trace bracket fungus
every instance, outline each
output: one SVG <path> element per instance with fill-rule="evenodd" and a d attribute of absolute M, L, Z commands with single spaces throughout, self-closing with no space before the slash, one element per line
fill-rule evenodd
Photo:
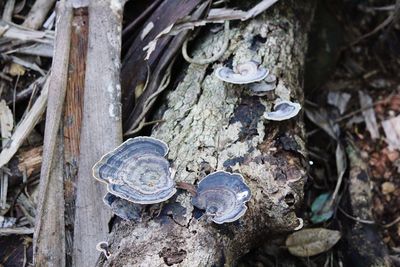
<path fill-rule="evenodd" d="M 139 204 L 151 204 L 163 202 L 176 193 L 175 184 L 173 180 L 174 172 L 170 167 L 170 163 L 165 157 L 168 152 L 168 146 L 163 142 L 154 138 L 148 137 L 137 137 L 128 140 L 112 151 L 103 156 L 100 161 L 95 164 L 93 168 L 93 176 L 100 181 L 107 184 L 107 190 L 113 195 L 131 202 Z M 108 205 L 111 199 L 106 199 Z"/>
<path fill-rule="evenodd" d="M 199 182 L 196 196 L 192 198 L 192 204 L 199 209 L 205 210 L 205 214 L 210 217 L 213 222 L 220 224 L 236 221 L 247 211 L 247 206 L 244 204 L 251 199 L 251 193 L 250 189 L 245 182 L 242 175 L 235 173 L 230 173 L 223 171 L 218 171 L 208 175 Z"/>
<path fill-rule="evenodd" d="M 269 120 L 277 121 L 281 121 L 289 119 L 294 117 L 298 114 L 301 109 L 301 105 L 298 103 L 294 103 L 290 101 L 281 101 L 274 105 L 274 110 L 265 114 L 265 118 Z"/>
<path fill-rule="evenodd" d="M 257 82 L 262 80 L 266 78 L 269 72 L 267 69 L 261 66 L 257 63 L 253 61 L 249 61 L 249 62 L 238 64 L 233 70 L 227 67 L 220 67 L 215 71 L 216 75 L 219 79 L 228 83 L 237 84 L 247 84 Z"/>
<path fill-rule="evenodd" d="M 110 207 L 114 214 L 125 220 L 130 220 L 139 221 L 141 217 L 141 206 L 139 205 L 118 197 L 110 193 L 108 193 L 104 196 L 103 201 L 106 205 Z"/>

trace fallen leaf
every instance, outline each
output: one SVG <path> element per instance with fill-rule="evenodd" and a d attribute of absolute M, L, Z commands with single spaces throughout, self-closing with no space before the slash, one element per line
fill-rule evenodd
<path fill-rule="evenodd" d="M 384 130 L 386 137 L 386 142 L 388 143 L 390 151 L 391 150 L 400 149 L 400 116 L 399 116 L 386 120 L 382 122 L 382 126 Z"/>
<path fill-rule="evenodd" d="M 307 229 L 301 230 L 290 235 L 288 237 L 286 240 L 286 245 L 290 253 L 293 255 L 301 257 L 308 257 L 316 255 L 327 251 L 333 247 L 341 238 L 341 234 L 339 231 L 326 229 L 322 228 L 314 228 L 312 229 Z"/>
<path fill-rule="evenodd" d="M 345 110 L 346 112 L 347 105 L 351 97 L 351 95 L 347 93 L 343 93 L 332 91 L 330 92 L 329 92 L 327 97 L 327 101 L 330 105 L 334 106 L 338 109 L 340 114 L 344 114 Z"/>
<path fill-rule="evenodd" d="M 323 130 L 331 137 L 335 140 L 338 140 L 340 135 L 340 129 L 339 125 L 329 118 L 328 112 L 324 109 L 322 108 L 318 109 L 309 107 L 305 109 L 305 112 L 308 118 L 315 124 Z"/>
<path fill-rule="evenodd" d="M 331 194 L 329 193 L 324 193 L 320 195 L 314 200 L 314 201 L 311 206 L 312 215 L 311 220 L 314 224 L 323 222 L 328 220 L 332 217 L 333 213 L 333 210 L 331 198 Z"/>
<path fill-rule="evenodd" d="M 379 138 L 379 130 L 374 109 L 372 108 L 373 104 L 372 98 L 366 93 L 359 91 L 359 97 L 360 105 L 363 110 L 362 113 L 366 124 L 367 130 L 368 130 L 370 134 L 372 139 L 376 139 Z"/>

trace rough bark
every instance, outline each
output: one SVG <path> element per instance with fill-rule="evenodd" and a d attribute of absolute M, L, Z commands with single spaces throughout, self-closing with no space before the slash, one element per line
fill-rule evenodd
<path fill-rule="evenodd" d="M 162 206 L 159 214 L 143 214 L 143 221 L 138 223 L 122 221 L 116 224 L 109 239 L 111 257 L 107 260 L 101 260 L 99 266 L 162 266 L 176 264 L 182 266 L 231 266 L 234 261 L 255 245 L 268 239 L 268 234 L 293 230 L 299 224 L 294 210 L 302 201 L 306 174 L 304 164 L 304 130 L 301 116 L 289 121 L 279 123 L 264 120 L 263 113 L 272 109 L 274 102 L 263 98 L 247 96 L 245 86 L 231 85 L 218 80 L 214 74 L 216 68 L 229 62 L 237 63 L 252 60 L 259 61 L 278 77 L 276 93 L 280 99 L 302 102 L 302 75 L 307 33 L 312 16 L 312 3 L 300 4 L 295 1 L 283 1 L 255 19 L 232 28 L 230 34 L 230 44 L 220 63 L 205 66 L 189 65 L 184 78 L 165 98 L 165 106 L 158 111 L 165 122 L 153 129 L 152 135 L 167 142 L 170 147 L 169 158 L 177 171 L 175 180 L 195 184 L 211 171 L 224 170 L 242 173 L 250 187 L 253 195 L 245 215 L 237 222 L 219 225 L 197 218 L 199 211 L 192 208 L 190 195 L 181 190 L 170 200 Z M 216 34 L 208 33 L 197 42 L 192 55 L 203 58 L 209 57 L 218 51 L 223 41 L 223 31 Z"/>

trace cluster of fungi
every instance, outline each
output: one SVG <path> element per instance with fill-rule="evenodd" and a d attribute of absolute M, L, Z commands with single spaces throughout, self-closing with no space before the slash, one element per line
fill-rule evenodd
<path fill-rule="evenodd" d="M 106 154 L 93 166 L 93 176 L 100 181 L 106 183 L 108 192 L 103 199 L 106 205 L 110 207 L 115 214 L 126 220 L 140 220 L 140 205 L 156 204 L 169 200 L 177 191 L 174 179 L 175 172 L 167 158 L 169 148 L 163 141 L 150 137 L 136 137 L 127 140 L 114 150 Z M 199 209 L 204 210 L 204 214 L 214 222 L 220 224 L 236 221 L 245 214 L 247 208 L 246 203 L 251 199 L 251 192 L 242 175 L 223 171 L 216 171 L 201 179 L 197 187 L 195 194 L 192 198 L 192 204 Z M 221 80 L 227 83 L 244 85 L 252 96 L 265 97 L 269 100 L 274 100 L 277 77 L 254 61 L 250 61 L 246 63 L 239 64 L 232 69 L 228 67 L 219 67 L 214 74 Z M 300 104 L 285 100 L 277 100 L 272 111 L 267 112 L 264 116 L 267 120 L 280 121 L 295 117 L 301 109 Z"/>

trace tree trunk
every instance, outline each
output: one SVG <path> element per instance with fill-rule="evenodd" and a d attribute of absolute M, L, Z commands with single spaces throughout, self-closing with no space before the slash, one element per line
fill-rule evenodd
<path fill-rule="evenodd" d="M 102 266 L 162 266 L 176 264 L 183 266 L 231 266 L 235 260 L 256 245 L 267 240 L 269 234 L 291 231 L 299 225 L 294 209 L 302 203 L 304 184 L 306 180 L 304 143 L 305 137 L 302 116 L 281 122 L 266 121 L 262 115 L 271 109 L 275 102 L 262 97 L 248 96 L 245 86 L 224 83 L 216 78 L 214 69 L 233 61 L 233 65 L 255 59 L 277 76 L 276 97 L 280 99 L 303 103 L 302 82 L 303 66 L 306 47 L 307 34 L 313 13 L 312 1 L 300 4 L 293 0 L 280 2 L 253 20 L 239 23 L 230 29 L 230 46 L 218 63 L 206 65 L 191 64 L 185 72 L 185 76 L 163 101 L 164 105 L 157 111 L 163 122 L 153 129 L 152 135 L 166 142 L 170 148 L 168 157 L 176 170 L 175 180 L 196 185 L 205 175 L 216 170 L 223 170 L 242 173 L 252 192 L 252 199 L 247 203 L 248 211 L 238 222 L 217 225 L 197 216 L 199 212 L 192 207 L 190 194 L 181 190 L 157 212 L 149 208 L 140 223 L 122 221 L 115 224 L 109 240 L 111 257 L 107 260 L 103 258 L 98 264 Z M 196 58 L 208 58 L 219 51 L 224 38 L 222 31 L 217 33 L 208 32 L 200 39 L 196 39 L 192 54 Z"/>

